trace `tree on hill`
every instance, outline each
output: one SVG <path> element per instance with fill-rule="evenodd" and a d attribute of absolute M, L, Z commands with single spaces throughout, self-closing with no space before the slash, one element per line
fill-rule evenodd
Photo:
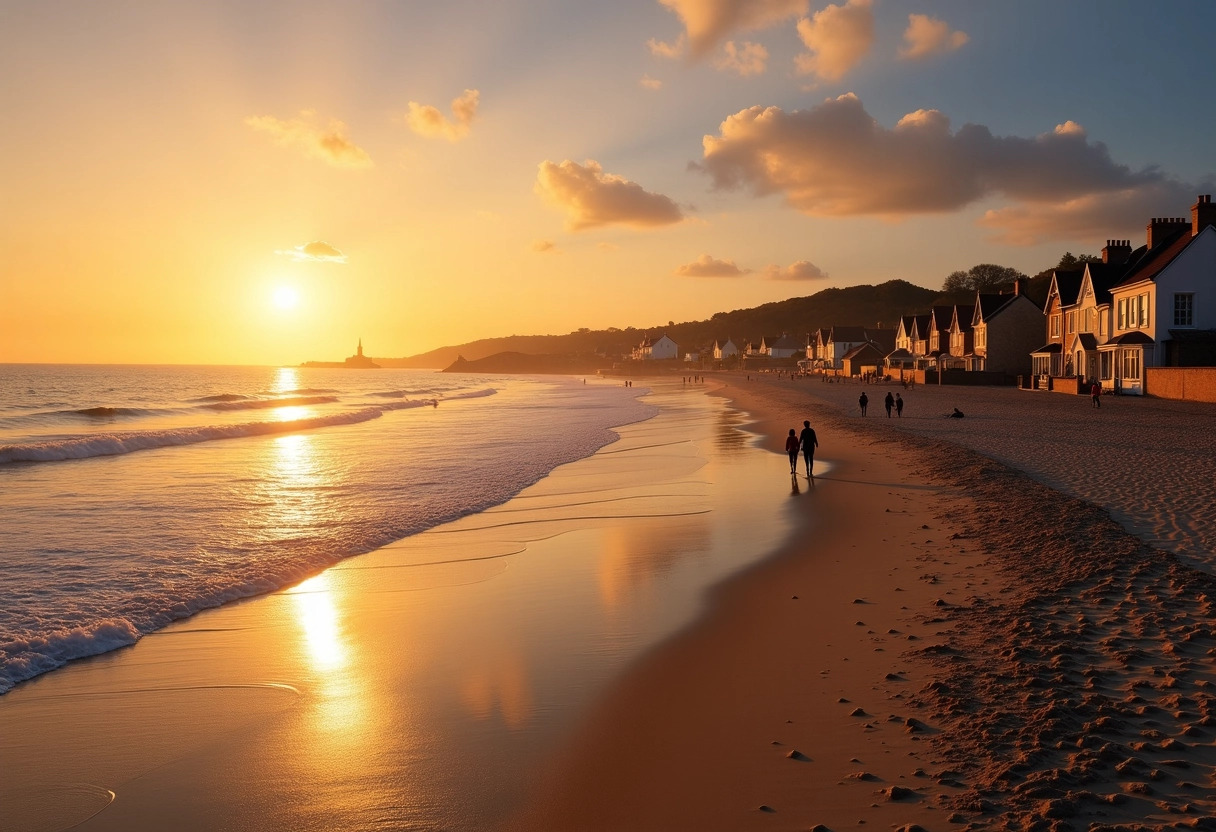
<path fill-rule="evenodd" d="M 947 276 L 942 287 L 942 292 L 947 295 L 964 294 L 973 294 L 977 291 L 982 292 L 994 292 L 1013 284 L 1018 278 L 1028 278 L 1025 274 L 1013 268 L 994 264 L 978 264 L 965 271 L 956 271 Z"/>
<path fill-rule="evenodd" d="M 1090 262 L 1102 262 L 1102 256 L 1088 254 L 1074 255 L 1067 250 L 1061 257 L 1054 269 L 1063 270 L 1075 270 L 1083 268 L 1085 263 Z"/>

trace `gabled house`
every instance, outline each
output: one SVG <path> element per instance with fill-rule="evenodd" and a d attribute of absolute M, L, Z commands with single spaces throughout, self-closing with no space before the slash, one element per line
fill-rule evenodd
<path fill-rule="evenodd" d="M 657 338 L 645 338 L 638 347 L 633 350 L 633 358 L 637 360 L 654 360 L 673 359 L 677 357 L 679 353 L 677 344 L 665 334 Z"/>
<path fill-rule="evenodd" d="M 1123 393 L 1144 394 L 1144 368 L 1156 366 L 1192 366 L 1211 363 L 1216 350 L 1216 209 L 1209 195 L 1201 195 L 1191 210 L 1191 220 L 1154 218 L 1147 225 L 1147 251 L 1137 259 L 1118 283 L 1110 288 L 1112 315 L 1111 339 L 1097 347 L 1100 356 L 1109 352 L 1109 362 L 1113 389 Z"/>
<path fill-rule="evenodd" d="M 971 324 L 973 341 L 967 369 L 972 371 L 999 372 L 1009 375 L 1029 375 L 1031 368 L 1030 354 L 1041 336 L 1043 328 L 1043 314 L 1041 309 L 1024 294 L 1025 280 L 1015 280 L 1013 293 L 1004 294 L 989 294 L 977 292 Z"/>
<path fill-rule="evenodd" d="M 817 366 L 823 366 L 827 353 L 827 345 L 830 339 L 830 328 L 819 328 L 808 335 L 807 358 L 812 360 L 812 363 Z"/>
<path fill-rule="evenodd" d="M 851 376 L 857 376 L 868 370 L 877 371 L 877 368 L 882 366 L 883 358 L 883 352 L 872 342 L 867 341 L 854 347 L 846 352 L 842 357 L 841 364 L 844 375 Z"/>
<path fill-rule="evenodd" d="M 714 359 L 719 361 L 739 355 L 739 349 L 729 337 L 725 342 L 715 341 L 713 348 L 713 355 Z"/>
<path fill-rule="evenodd" d="M 771 358 L 776 359 L 788 358 L 805 353 L 806 346 L 801 340 L 783 333 L 779 338 L 764 338 L 761 343 L 761 350 Z"/>
<path fill-rule="evenodd" d="M 864 327 L 858 326 L 833 326 L 830 331 L 823 359 L 824 367 L 838 369 L 843 369 L 843 358 L 846 353 L 869 340 Z"/>
<path fill-rule="evenodd" d="M 1108 240 L 1101 263 L 1086 263 L 1071 325 L 1073 331 L 1064 342 L 1065 363 L 1078 378 L 1090 381 L 1101 378 L 1104 387 L 1113 388 L 1112 354 L 1099 352 L 1098 347 L 1111 339 L 1111 289 L 1128 273 L 1133 256 L 1129 240 Z M 1134 254 L 1141 257 L 1146 249 L 1142 248 Z M 1070 322 L 1066 321 L 1066 331 Z"/>
<path fill-rule="evenodd" d="M 965 305 L 959 304 L 954 307 L 954 312 L 951 319 L 949 331 L 949 347 L 948 352 L 950 357 L 944 366 L 967 369 L 971 369 L 970 364 L 974 357 L 973 347 L 974 343 L 972 325 L 975 309 L 974 305 Z"/>
<path fill-rule="evenodd" d="M 1058 270 L 1053 271 L 1046 302 L 1043 310 L 1046 339 L 1043 345 L 1031 352 L 1032 372 L 1037 376 L 1060 376 L 1071 375 L 1071 361 L 1066 372 L 1064 359 L 1065 349 L 1065 314 L 1075 309 L 1077 297 L 1084 274 L 1083 270 Z"/>
<path fill-rule="evenodd" d="M 929 338 L 930 326 L 932 318 L 931 313 L 913 316 L 909 339 L 910 343 L 908 348 L 913 356 L 915 367 L 919 369 L 925 369 L 928 363 L 926 357 L 929 351 Z"/>
<path fill-rule="evenodd" d="M 950 343 L 950 328 L 954 315 L 955 310 L 953 306 L 942 306 L 936 305 L 931 308 L 928 325 L 928 332 L 926 358 L 926 366 L 930 363 L 937 365 L 942 356 L 948 356 Z"/>

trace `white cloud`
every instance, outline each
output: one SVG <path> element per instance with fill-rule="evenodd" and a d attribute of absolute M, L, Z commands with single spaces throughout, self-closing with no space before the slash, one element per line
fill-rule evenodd
<path fill-rule="evenodd" d="M 1058 208 L 1078 200 L 1129 199 L 1143 205 L 1166 178 L 1154 167 L 1137 172 L 1113 161 L 1105 144 L 1091 141 L 1074 123 L 1034 137 L 997 137 L 982 125 L 968 124 L 953 132 L 947 117 L 937 110 L 919 110 L 905 116 L 891 130 L 875 122 L 854 94 L 845 94 L 804 112 L 752 106 L 723 120 L 719 134 L 703 138 L 704 158 L 696 167 L 710 175 L 717 188 L 747 188 L 757 195 L 780 194 L 797 210 L 816 216 L 868 215 L 895 218 L 918 214 L 955 212 L 979 200 L 1001 196 L 1021 206 L 1015 210 L 991 212 L 984 222 L 991 228 L 1005 226 L 1029 229 L 1027 216 L 1068 215 Z"/>
<path fill-rule="evenodd" d="M 870 0 L 848 0 L 842 5 L 830 5 L 808 18 L 800 19 L 797 25 L 798 34 L 808 51 L 797 56 L 795 62 L 797 71 L 804 75 L 813 75 L 822 80 L 837 81 L 861 61 L 869 51 L 874 41 L 874 18 Z"/>
<path fill-rule="evenodd" d="M 910 14 L 908 26 L 903 35 L 906 45 L 899 50 L 900 58 L 915 59 L 951 52 L 960 48 L 969 41 L 969 36 L 964 32 L 957 30 L 952 31 L 946 22 L 921 14 Z"/>
<path fill-rule="evenodd" d="M 766 278 L 776 280 L 803 281 L 808 280 L 826 279 L 829 275 L 810 261 L 800 260 L 783 267 L 774 264 L 767 267 L 763 273 Z"/>
<path fill-rule="evenodd" d="M 769 52 L 763 45 L 750 42 L 744 42 L 739 46 L 733 41 L 728 41 L 723 47 L 723 54 L 714 60 L 714 66 L 720 70 L 733 71 L 744 77 L 765 73 Z"/>
<path fill-rule="evenodd" d="M 479 91 L 475 89 L 466 89 L 461 96 L 454 99 L 451 103 L 453 117 L 450 121 L 440 110 L 430 105 L 423 105 L 413 101 L 408 102 L 409 111 L 405 119 L 411 130 L 420 135 L 428 137 L 440 137 L 455 142 L 467 136 L 479 105 Z"/>
<path fill-rule="evenodd" d="M 373 163 L 367 152 L 350 141 L 346 134 L 347 126 L 340 121 L 331 119 L 323 126 L 318 123 L 315 110 L 303 110 L 296 118 L 285 120 L 270 116 L 252 116 L 245 119 L 245 124 L 256 131 L 268 134 L 279 145 L 298 148 L 307 156 L 321 159 L 336 166 L 360 168 L 371 167 Z"/>
<path fill-rule="evenodd" d="M 678 276 L 693 277 L 739 277 L 751 272 L 747 269 L 741 269 L 731 260 L 716 259 L 707 254 L 703 254 L 694 261 L 680 266 L 675 269 L 674 274 Z"/>
<path fill-rule="evenodd" d="M 659 90 L 662 86 L 662 81 L 658 79 L 653 78 L 648 75 L 645 75 L 640 79 L 639 84 L 644 88 L 652 90 Z"/>
<path fill-rule="evenodd" d="M 348 262 L 347 256 L 337 248 L 324 241 L 314 241 L 286 250 L 276 250 L 276 254 L 287 256 L 297 262 L 326 262 L 344 264 Z"/>
<path fill-rule="evenodd" d="M 789 18 L 805 14 L 808 0 L 659 0 L 676 14 L 684 25 L 689 48 L 693 57 L 702 57 L 711 53 L 717 45 L 728 39 L 733 33 L 763 29 Z"/>
<path fill-rule="evenodd" d="M 567 213 L 567 227 L 571 230 L 580 230 L 614 224 L 636 227 L 653 227 L 678 223 L 683 219 L 682 211 L 670 197 L 645 191 L 640 185 L 613 174 L 606 174 L 597 162 L 589 159 L 583 166 L 567 159 L 559 164 L 547 160 L 540 164 L 534 191 Z"/>

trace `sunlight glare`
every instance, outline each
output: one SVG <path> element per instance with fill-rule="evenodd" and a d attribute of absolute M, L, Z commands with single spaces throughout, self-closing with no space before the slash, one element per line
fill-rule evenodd
<path fill-rule="evenodd" d="M 273 297 L 273 302 L 276 308 L 285 311 L 295 308 L 299 303 L 300 299 L 298 291 L 294 288 L 289 286 L 281 286 L 274 290 Z"/>

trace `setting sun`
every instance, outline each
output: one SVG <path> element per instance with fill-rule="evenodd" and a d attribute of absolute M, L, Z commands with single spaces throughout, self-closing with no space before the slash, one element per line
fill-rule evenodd
<path fill-rule="evenodd" d="M 288 286 L 281 286 L 274 290 L 272 298 L 274 305 L 277 309 L 285 311 L 293 309 L 299 304 L 300 298 L 297 290 Z"/>

